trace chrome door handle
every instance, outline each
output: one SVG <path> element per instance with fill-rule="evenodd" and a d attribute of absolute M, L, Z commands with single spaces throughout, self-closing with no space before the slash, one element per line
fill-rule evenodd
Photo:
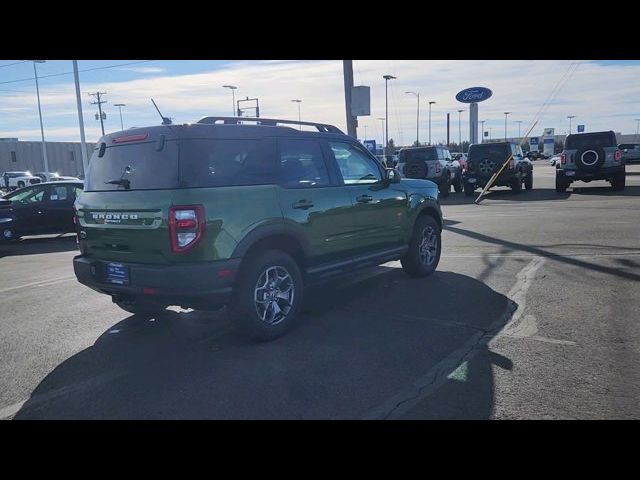
<path fill-rule="evenodd" d="M 292 205 L 292 208 L 297 209 L 308 209 L 313 207 L 314 206 L 313 202 L 305 200 L 300 200 Z"/>
<path fill-rule="evenodd" d="M 362 195 L 356 198 L 357 202 L 364 203 L 368 203 L 372 201 L 373 199 L 373 197 L 369 195 Z"/>

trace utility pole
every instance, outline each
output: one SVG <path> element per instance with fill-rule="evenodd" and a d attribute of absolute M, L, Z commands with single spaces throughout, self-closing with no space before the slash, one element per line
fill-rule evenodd
<path fill-rule="evenodd" d="M 121 130 L 124 130 L 123 123 L 122 112 L 121 108 L 124 106 L 126 106 L 126 104 L 120 103 L 118 104 L 114 104 L 115 107 L 116 105 L 119 109 L 119 114 L 121 122 Z"/>
<path fill-rule="evenodd" d="M 449 147 L 450 143 L 450 113 L 447 113 L 447 147 Z"/>
<path fill-rule="evenodd" d="M 505 118 L 505 143 L 507 140 L 507 118 L 510 113 L 513 113 L 511 112 L 504 112 Z"/>
<path fill-rule="evenodd" d="M 44 133 L 43 123 L 42 119 L 41 106 L 40 100 L 38 79 L 37 74 L 36 63 L 45 63 L 45 60 L 34 60 L 33 63 L 34 72 L 36 87 L 38 106 L 39 115 L 41 132 L 42 143 L 43 159 L 44 168 L 45 172 L 49 171 L 47 154 Z"/>
<path fill-rule="evenodd" d="M 635 119 L 637 123 L 636 132 L 636 136 L 640 134 L 640 119 Z"/>
<path fill-rule="evenodd" d="M 460 152 L 463 153 L 464 153 L 464 149 L 462 148 L 461 137 L 461 114 L 464 110 L 462 109 L 457 110 L 457 111 L 459 114 L 459 144 Z"/>
<path fill-rule="evenodd" d="M 521 141 L 520 137 L 521 133 L 521 125 L 522 121 L 515 121 L 515 123 L 518 123 L 518 136 L 519 142 Z"/>
<path fill-rule="evenodd" d="M 343 60 L 344 87 L 345 93 L 345 108 L 347 128 L 347 134 L 357 139 L 357 118 L 352 115 L 351 105 L 352 101 L 351 96 L 352 89 L 354 85 L 353 74 L 353 64 L 352 60 Z"/>
<path fill-rule="evenodd" d="M 389 137 L 388 132 L 388 81 L 392 79 L 396 79 L 396 77 L 387 74 L 382 77 L 385 79 L 385 134 L 386 138 L 385 151 L 385 160 L 386 156 L 390 154 L 388 150 Z"/>
<path fill-rule="evenodd" d="M 420 146 L 419 141 L 419 121 L 420 101 L 420 93 L 418 92 L 408 91 L 404 93 L 407 94 L 411 94 L 417 97 L 417 116 L 416 131 L 417 129 L 416 136 L 416 146 Z"/>
<path fill-rule="evenodd" d="M 432 105 L 436 103 L 435 101 L 430 101 L 428 102 L 429 106 L 429 145 L 431 145 L 431 109 Z"/>
<path fill-rule="evenodd" d="M 481 120 L 483 121 L 480 121 L 481 125 L 481 143 L 484 143 L 484 126 L 485 120 Z"/>
<path fill-rule="evenodd" d="M 105 135 L 103 121 L 103 115 L 101 107 L 101 104 L 106 103 L 106 101 L 101 100 L 100 96 L 102 95 L 106 95 L 107 92 L 97 92 L 93 93 L 89 93 L 89 95 L 97 98 L 97 102 L 91 102 L 92 106 L 97 104 L 99 109 L 99 117 L 101 125 L 102 135 L 103 136 Z"/>
<path fill-rule="evenodd" d="M 77 105 L 79 124 L 80 129 L 81 145 L 81 149 L 83 168 L 83 172 L 86 176 L 88 166 L 88 162 L 85 138 L 84 123 L 83 119 L 82 106 L 79 82 L 79 78 L 77 60 L 74 60 L 73 63 Z"/>

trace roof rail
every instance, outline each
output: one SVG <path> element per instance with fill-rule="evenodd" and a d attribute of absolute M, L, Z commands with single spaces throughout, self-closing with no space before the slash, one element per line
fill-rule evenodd
<path fill-rule="evenodd" d="M 236 125 L 248 122 L 254 122 L 258 125 L 268 126 L 291 125 L 304 125 L 316 127 L 319 132 L 345 134 L 339 129 L 332 125 L 313 122 L 298 121 L 290 120 L 272 119 L 257 117 L 204 117 L 197 122 L 199 124 L 212 124 L 221 123 L 227 125 Z"/>

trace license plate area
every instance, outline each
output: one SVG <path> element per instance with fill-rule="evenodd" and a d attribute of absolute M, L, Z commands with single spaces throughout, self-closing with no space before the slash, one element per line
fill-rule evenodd
<path fill-rule="evenodd" d="M 114 262 L 110 262 L 105 264 L 105 282 L 120 285 L 129 285 L 129 266 L 120 263 Z"/>

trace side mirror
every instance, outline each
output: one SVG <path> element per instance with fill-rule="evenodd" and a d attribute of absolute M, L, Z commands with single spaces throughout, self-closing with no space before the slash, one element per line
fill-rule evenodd
<path fill-rule="evenodd" d="M 401 179 L 401 175 L 399 171 L 397 169 L 391 168 L 387 168 L 385 171 L 385 180 L 389 183 L 399 183 Z"/>

